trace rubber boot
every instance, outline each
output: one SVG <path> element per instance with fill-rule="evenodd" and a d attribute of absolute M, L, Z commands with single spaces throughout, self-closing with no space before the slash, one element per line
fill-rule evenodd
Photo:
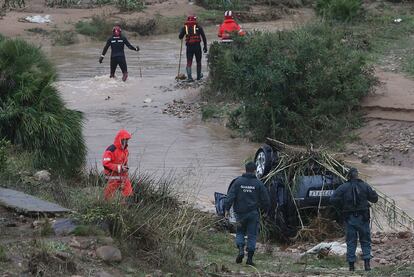
<path fill-rule="evenodd" d="M 201 80 L 203 78 L 203 74 L 201 72 L 201 64 L 197 64 L 197 80 Z"/>
<path fill-rule="evenodd" d="M 244 257 L 244 247 L 242 246 L 237 247 L 239 248 L 239 253 L 236 259 L 236 263 L 238 264 L 242 263 L 242 261 Z"/>
<path fill-rule="evenodd" d="M 191 67 L 186 67 L 187 75 L 187 80 L 188 82 L 192 82 L 194 81 L 192 77 L 192 71 Z"/>
<path fill-rule="evenodd" d="M 246 260 L 246 265 L 255 266 L 254 262 L 253 264 L 253 259 L 254 251 L 248 251 L 247 262 Z"/>
<path fill-rule="evenodd" d="M 355 271 L 355 269 L 354 262 L 349 262 L 349 271 Z"/>
<path fill-rule="evenodd" d="M 365 271 L 370 271 L 371 269 L 370 264 L 370 260 L 369 259 L 365 259 L 364 262 L 364 267 Z"/>
<path fill-rule="evenodd" d="M 128 73 L 126 72 L 124 73 L 123 74 L 122 80 L 125 82 L 126 81 L 128 77 Z"/>

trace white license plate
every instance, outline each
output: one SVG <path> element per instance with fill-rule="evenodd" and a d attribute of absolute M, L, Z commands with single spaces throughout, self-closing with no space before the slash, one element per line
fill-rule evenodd
<path fill-rule="evenodd" d="M 313 190 L 309 191 L 309 196 L 312 197 L 327 197 L 331 196 L 334 192 L 334 190 Z"/>

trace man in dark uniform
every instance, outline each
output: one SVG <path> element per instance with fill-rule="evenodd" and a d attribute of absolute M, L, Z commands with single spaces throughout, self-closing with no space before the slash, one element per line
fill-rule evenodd
<path fill-rule="evenodd" d="M 140 51 L 138 46 L 135 47 L 131 45 L 125 36 L 122 36 L 122 31 L 119 25 L 113 28 L 113 36 L 108 39 L 98 63 L 102 63 L 105 55 L 110 45 L 111 47 L 110 73 L 110 78 L 114 78 L 116 69 L 118 65 L 119 65 L 123 74 L 122 80 L 125 82 L 128 76 L 126 58 L 125 60 L 124 45 L 125 45 L 130 49 L 136 51 Z"/>
<path fill-rule="evenodd" d="M 246 173 L 234 180 L 230 188 L 224 205 L 226 213 L 227 215 L 232 205 L 233 207 L 237 222 L 236 239 L 236 245 L 239 249 L 239 253 L 236 259 L 236 263 L 241 263 L 244 257 L 245 237 L 247 233 L 247 248 L 248 256 L 246 264 L 254 266 L 253 257 L 256 246 L 256 240 L 259 224 L 259 208 L 266 210 L 270 207 L 270 202 L 267 189 L 261 181 L 255 176 L 256 166 L 255 162 L 248 162 L 245 167 Z"/>
<path fill-rule="evenodd" d="M 378 195 L 368 184 L 358 178 L 358 170 L 355 168 L 351 168 L 349 172 L 349 180 L 336 189 L 330 200 L 333 205 L 341 209 L 345 218 L 346 230 L 347 260 L 349 264 L 349 270 L 354 272 L 356 257 L 355 252 L 356 252 L 358 236 L 361 245 L 364 262 L 364 267 L 366 271 L 370 270 L 371 249 L 370 218 L 370 205 L 368 201 L 375 204 L 378 200 Z"/>
<path fill-rule="evenodd" d="M 202 27 L 197 23 L 195 16 L 188 16 L 187 20 L 184 25 L 181 29 L 179 36 L 180 41 L 185 35 L 186 45 L 186 50 L 187 64 L 186 68 L 188 81 L 193 81 L 192 74 L 192 66 L 193 56 L 195 56 L 197 65 L 197 80 L 200 80 L 203 76 L 201 72 L 201 61 L 202 57 L 201 46 L 201 40 L 203 40 L 204 47 L 202 52 L 207 53 L 207 40 L 204 32 Z"/>

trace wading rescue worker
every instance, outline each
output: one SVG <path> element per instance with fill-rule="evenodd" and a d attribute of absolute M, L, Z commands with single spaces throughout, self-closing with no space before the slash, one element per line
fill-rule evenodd
<path fill-rule="evenodd" d="M 124 198 L 128 197 L 132 195 L 133 191 L 131 183 L 128 174 L 128 154 L 129 156 L 128 147 L 128 142 L 131 137 L 130 133 L 125 130 L 120 130 L 117 134 L 114 140 L 114 143 L 107 148 L 104 153 L 103 158 L 103 162 L 104 172 L 105 176 L 108 181 L 107 185 L 104 191 L 104 197 L 106 201 L 112 198 L 117 190 L 121 188 L 121 193 Z"/>
<path fill-rule="evenodd" d="M 192 68 L 193 56 L 195 56 L 197 65 L 197 80 L 200 80 L 203 76 L 201 72 L 201 62 L 202 58 L 201 45 L 201 39 L 203 42 L 203 52 L 207 54 L 207 40 L 204 32 L 202 27 L 198 24 L 196 16 L 188 16 L 186 21 L 179 34 L 179 39 L 182 40 L 185 36 L 186 46 L 186 52 L 187 64 L 186 68 L 187 76 L 188 81 L 193 81 L 192 74 Z"/>
<path fill-rule="evenodd" d="M 241 27 L 234 19 L 232 11 L 226 11 L 224 15 L 224 20 L 222 24 L 220 25 L 218 33 L 218 37 L 221 38 L 221 42 L 233 42 L 232 35 L 237 34 L 240 36 L 244 36 L 246 34 L 241 28 Z"/>
<path fill-rule="evenodd" d="M 344 216 L 346 228 L 347 260 L 349 264 L 349 270 L 354 272 L 355 268 L 357 242 L 358 238 L 362 249 L 362 256 L 364 260 L 364 267 L 366 271 L 370 271 L 371 247 L 370 218 L 370 204 L 367 202 L 376 203 L 378 200 L 378 194 L 366 183 L 358 178 L 358 170 L 355 168 L 351 168 L 349 172 L 349 180 L 337 188 L 331 197 L 330 200 L 333 205 L 341 209 Z"/>
<path fill-rule="evenodd" d="M 241 263 L 244 257 L 245 237 L 247 234 L 247 252 L 248 256 L 246 264 L 254 266 L 253 257 L 256 246 L 256 241 L 259 225 L 259 208 L 267 211 L 270 205 L 270 202 L 267 189 L 261 181 L 255 176 L 256 166 L 255 162 L 249 162 L 245 165 L 246 173 L 235 179 L 229 190 L 227 197 L 224 204 L 227 217 L 231 206 L 233 206 L 237 222 L 236 235 L 236 245 L 239 250 L 236 260 L 236 263 Z"/>
<path fill-rule="evenodd" d="M 131 45 L 125 36 L 122 35 L 122 31 L 120 26 L 114 26 L 112 31 L 113 35 L 108 39 L 106 44 L 99 59 L 99 63 L 102 63 L 105 55 L 110 45 L 111 49 L 110 70 L 110 78 L 114 78 L 116 69 L 118 65 L 119 65 L 123 74 L 122 81 L 126 81 L 128 76 L 126 58 L 125 60 L 124 45 L 125 45 L 130 49 L 135 51 L 139 51 L 139 47 L 137 45 L 136 47 Z"/>

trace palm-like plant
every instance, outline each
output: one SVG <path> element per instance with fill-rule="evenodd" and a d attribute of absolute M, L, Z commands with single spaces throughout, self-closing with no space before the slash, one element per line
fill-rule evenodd
<path fill-rule="evenodd" d="M 35 164 L 39 167 L 47 167 L 70 173 L 75 172 L 83 165 L 86 149 L 82 133 L 83 120 L 80 112 L 67 109 L 57 90 L 53 85 L 56 78 L 56 70 L 40 49 L 22 40 L 0 38 L 0 137 L 5 137 L 14 144 L 18 144 L 35 154 Z"/>

